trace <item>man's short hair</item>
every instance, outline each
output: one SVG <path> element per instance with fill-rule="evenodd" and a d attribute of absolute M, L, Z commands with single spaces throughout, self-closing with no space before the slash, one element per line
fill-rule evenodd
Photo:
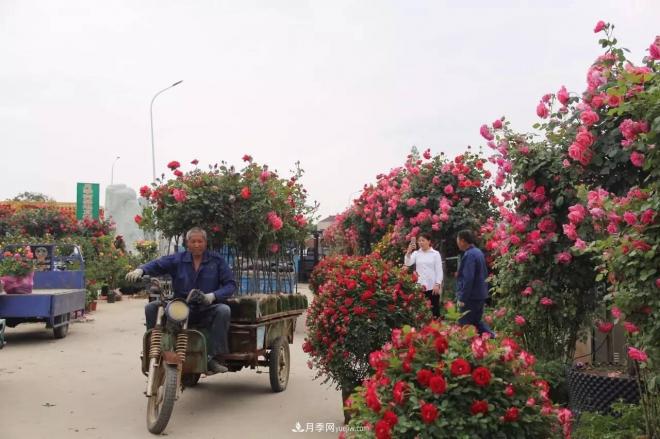
<path fill-rule="evenodd" d="M 202 235 L 205 241 L 207 241 L 207 234 L 205 230 L 200 227 L 193 227 L 187 231 L 185 236 L 187 241 L 189 240 L 191 235 L 195 233 L 203 234 Z"/>
<path fill-rule="evenodd" d="M 473 244 L 472 245 L 476 244 L 476 239 L 474 234 L 471 230 L 467 229 L 463 229 L 457 233 L 457 237 L 462 240 L 469 244 Z"/>

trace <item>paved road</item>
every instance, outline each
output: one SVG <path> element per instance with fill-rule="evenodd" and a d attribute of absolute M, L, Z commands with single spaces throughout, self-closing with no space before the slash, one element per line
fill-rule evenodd
<path fill-rule="evenodd" d="M 66 339 L 54 340 L 51 332 L 38 324 L 26 324 L 7 329 L 7 345 L 0 352 L 0 439 L 123 438 L 149 438 L 154 436 L 147 432 L 145 422 L 146 398 L 142 395 L 147 380 L 140 372 L 139 357 L 144 326 L 143 307 L 147 300 L 125 299 L 112 305 L 100 301 L 98 310 L 90 315 L 91 321 L 74 323 Z M 331 427 L 339 428 L 342 424 L 341 393 L 313 379 L 314 374 L 306 365 L 307 357 L 301 349 L 304 332 L 304 316 L 300 316 L 291 351 L 292 364 L 288 389 L 280 394 L 271 393 L 267 369 L 260 374 L 250 369 L 202 379 L 197 387 L 184 391 L 165 432 L 169 438 L 287 438 L 336 437 L 337 433 L 327 433 Z M 298 422 L 302 431 L 315 424 L 312 432 L 292 432 Z"/>

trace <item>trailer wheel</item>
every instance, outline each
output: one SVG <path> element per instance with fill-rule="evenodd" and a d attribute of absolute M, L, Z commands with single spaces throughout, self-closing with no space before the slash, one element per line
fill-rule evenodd
<path fill-rule="evenodd" d="M 65 338 L 68 333 L 69 327 L 70 314 L 66 314 L 62 316 L 62 321 L 66 321 L 67 323 L 63 325 L 53 328 L 54 337 L 57 339 Z"/>
<path fill-rule="evenodd" d="M 271 347 L 269 358 L 269 372 L 271 388 L 275 392 L 280 392 L 285 390 L 288 384 L 290 365 L 290 354 L 288 340 L 284 337 L 278 337 Z"/>

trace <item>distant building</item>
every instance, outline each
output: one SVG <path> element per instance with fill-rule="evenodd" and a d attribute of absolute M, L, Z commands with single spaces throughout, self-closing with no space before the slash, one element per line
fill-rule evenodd
<path fill-rule="evenodd" d="M 317 231 L 318 229 L 321 233 L 331 225 L 333 224 L 336 218 L 336 215 L 331 215 L 320 221 L 317 225 Z"/>

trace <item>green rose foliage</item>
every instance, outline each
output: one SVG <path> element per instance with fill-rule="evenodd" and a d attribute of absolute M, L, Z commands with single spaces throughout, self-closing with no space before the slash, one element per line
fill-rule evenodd
<path fill-rule="evenodd" d="M 349 426 L 356 430 L 367 426 L 366 431 L 347 436 L 384 439 L 391 438 L 541 438 L 560 437 L 562 432 L 570 438 L 571 414 L 567 409 L 560 410 L 553 406 L 548 395 L 550 385 L 534 372 L 535 357 L 521 349 L 513 339 L 504 337 L 496 339 L 478 336 L 473 327 L 435 321 L 427 325 L 420 325 L 417 330 L 407 326 L 393 331 L 389 342 L 369 356 L 370 364 L 375 371 L 346 402 L 346 407 L 353 413 Z"/>
<path fill-rule="evenodd" d="M 302 242 L 308 233 L 308 221 L 317 208 L 307 204 L 307 193 L 299 181 L 304 172 L 297 164 L 292 176 L 288 179 L 281 178 L 267 167 L 253 163 L 251 158 L 246 156 L 247 166 L 239 172 L 233 167 L 225 164 L 209 166 L 208 172 L 197 168 L 182 174 L 178 162 L 172 162 L 170 167 L 176 173 L 175 178 L 158 180 L 151 188 L 143 187 L 140 193 L 150 201 L 142 216 L 136 219 L 144 229 L 161 231 L 166 237 L 181 238 L 191 227 L 198 226 L 207 230 L 211 246 L 217 248 L 224 245 L 234 246 L 247 254 L 253 255 L 276 251 L 274 245 Z"/>
<path fill-rule="evenodd" d="M 329 257 L 315 268 L 313 287 L 315 296 L 307 317 L 308 334 L 303 346 L 304 351 L 310 354 L 312 367 L 318 369 L 317 377 L 323 377 L 325 382 L 331 381 L 343 389 L 352 389 L 372 372 L 368 361 L 370 353 L 380 348 L 388 338 L 392 329 L 405 325 L 429 321 L 431 316 L 424 294 L 416 282 L 415 276 L 376 255 L 362 257 Z"/>

